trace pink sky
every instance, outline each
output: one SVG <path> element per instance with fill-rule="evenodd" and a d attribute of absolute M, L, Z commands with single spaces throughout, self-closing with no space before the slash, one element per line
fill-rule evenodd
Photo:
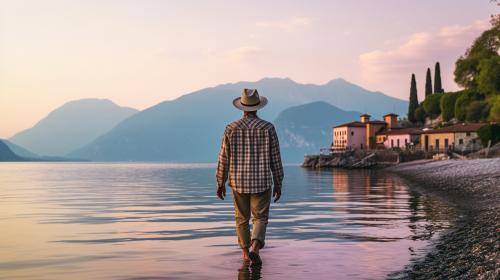
<path fill-rule="evenodd" d="M 0 0 L 1 25 L 0 31 L 0 138 L 9 137 L 21 130 L 32 126 L 52 110 L 70 100 L 92 97 L 110 99 L 121 105 L 142 109 L 198 89 L 223 83 L 260 79 L 264 77 L 288 77 L 298 82 L 322 84 L 340 76 L 370 90 L 378 90 L 395 97 L 407 99 L 411 72 L 416 74 L 420 97 L 422 97 L 426 67 L 432 67 L 438 59 L 441 63 L 444 90 L 456 90 L 452 75 L 455 61 L 479 34 L 489 26 L 489 16 L 499 12 L 499 7 L 487 0 L 402 1 L 398 0 L 364 1 L 175 1 L 51 1 L 34 1 Z"/>

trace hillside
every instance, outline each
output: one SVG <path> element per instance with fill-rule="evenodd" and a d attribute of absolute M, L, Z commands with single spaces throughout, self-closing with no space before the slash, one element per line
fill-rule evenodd
<path fill-rule="evenodd" d="M 50 114 L 41 120 L 34 126 L 15 135 L 9 139 L 12 143 L 16 144 L 25 148 L 36 154 L 47 156 L 63 156 L 75 149 L 87 144 L 102 134 L 107 132 L 120 122 L 129 117 L 137 112 L 135 109 L 119 106 L 109 100 L 103 99 L 84 99 L 69 102 L 51 112 Z"/>
<path fill-rule="evenodd" d="M 302 162 L 304 154 L 317 154 L 321 148 L 325 148 L 330 146 L 332 139 L 332 127 L 336 125 L 358 119 L 360 114 L 359 112 L 347 111 L 342 110 L 325 102 L 314 102 L 308 104 L 292 107 L 285 110 L 279 114 L 274 123 L 280 140 L 280 145 L 283 159 L 288 162 Z"/>
<path fill-rule="evenodd" d="M 0 141 L 0 162 L 3 161 L 20 161 L 24 160 L 23 158 L 15 154 L 1 139 Z"/>
<path fill-rule="evenodd" d="M 0 139 L 0 141 L 3 141 L 8 147 L 12 152 L 21 157 L 25 158 L 29 158 L 33 159 L 41 157 L 40 156 L 20 146 L 13 143 L 8 140 L 2 139 Z"/>

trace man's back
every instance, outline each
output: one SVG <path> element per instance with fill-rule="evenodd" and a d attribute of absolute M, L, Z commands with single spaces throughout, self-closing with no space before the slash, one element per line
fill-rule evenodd
<path fill-rule="evenodd" d="M 243 89 L 241 96 L 233 100 L 233 106 L 244 112 L 244 117 L 226 126 L 222 140 L 216 173 L 217 187 L 217 196 L 224 201 L 226 194 L 225 184 L 228 178 L 232 191 L 232 195 L 235 213 L 236 230 L 244 261 L 251 260 L 252 264 L 259 265 L 263 262 L 258 253 L 265 245 L 265 237 L 268 221 L 271 197 L 277 202 L 281 196 L 283 169 L 280 156 L 278 137 L 272 124 L 257 117 L 257 111 L 267 105 L 267 98 L 259 95 L 256 89 Z M 253 225 L 251 235 L 249 221 L 252 215 Z M 274 183 L 274 188 L 271 193 L 271 187 Z"/>
<path fill-rule="evenodd" d="M 217 170 L 217 178 L 218 184 L 223 183 L 228 177 L 230 186 L 236 191 L 240 193 L 260 193 L 267 190 L 274 184 L 280 186 L 283 178 L 283 172 L 280 155 L 278 140 L 274 126 L 270 123 L 255 116 L 250 115 L 242 118 L 227 125 L 223 137 Z"/>

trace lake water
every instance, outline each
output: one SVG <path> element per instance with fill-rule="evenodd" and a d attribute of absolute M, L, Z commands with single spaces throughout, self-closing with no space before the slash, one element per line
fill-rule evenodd
<path fill-rule="evenodd" d="M 104 163 L 1 163 L 0 168 L 0 279 L 259 279 L 382 279 L 389 273 L 402 269 L 413 258 L 419 257 L 428 249 L 429 244 L 456 214 L 447 204 L 434 198 L 412 191 L 396 176 L 380 171 L 358 170 L 335 170 L 315 171 L 305 170 L 297 166 L 286 166 L 282 201 L 272 205 L 266 248 L 262 250 L 263 266 L 259 268 L 250 268 L 242 263 L 235 235 L 233 209 L 230 195 L 224 202 L 215 198 L 214 165 L 199 165 Z"/>

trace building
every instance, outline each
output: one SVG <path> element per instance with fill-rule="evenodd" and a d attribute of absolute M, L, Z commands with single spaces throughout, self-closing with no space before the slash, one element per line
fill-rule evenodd
<path fill-rule="evenodd" d="M 360 115 L 360 121 L 355 121 L 339 125 L 333 128 L 333 134 L 332 151 L 339 151 L 359 149 L 373 149 L 377 143 L 376 134 L 387 127 L 392 127 L 397 125 L 397 114 L 389 114 L 383 117 L 385 121 L 374 120 L 370 120 L 371 116 L 367 114 Z"/>
<path fill-rule="evenodd" d="M 364 115 L 366 119 L 365 123 L 366 125 L 366 135 L 365 144 L 368 149 L 374 149 L 376 145 L 376 134 L 380 131 L 386 128 L 390 124 L 383 121 L 376 120 L 370 121 L 371 116 L 367 115 Z M 385 115 L 384 118 L 385 120 Z"/>
<path fill-rule="evenodd" d="M 452 149 L 452 150 L 465 151 L 476 150 L 481 147 L 477 132 L 480 128 L 487 124 L 481 123 L 472 123 L 468 124 L 462 123 L 454 125 L 432 130 L 423 131 L 421 135 L 421 148 L 427 151 L 446 151 Z"/>
<path fill-rule="evenodd" d="M 418 147 L 420 143 L 420 135 L 422 134 L 422 130 L 415 128 L 397 128 L 377 133 L 377 142 L 382 143 L 385 148 L 393 148 L 406 149 L 416 147 Z"/>
<path fill-rule="evenodd" d="M 332 151 L 339 151 L 357 149 L 365 149 L 366 147 L 365 140 L 366 142 L 366 126 L 363 122 L 356 121 L 347 123 L 334 127 L 333 132 L 333 142 Z"/>

